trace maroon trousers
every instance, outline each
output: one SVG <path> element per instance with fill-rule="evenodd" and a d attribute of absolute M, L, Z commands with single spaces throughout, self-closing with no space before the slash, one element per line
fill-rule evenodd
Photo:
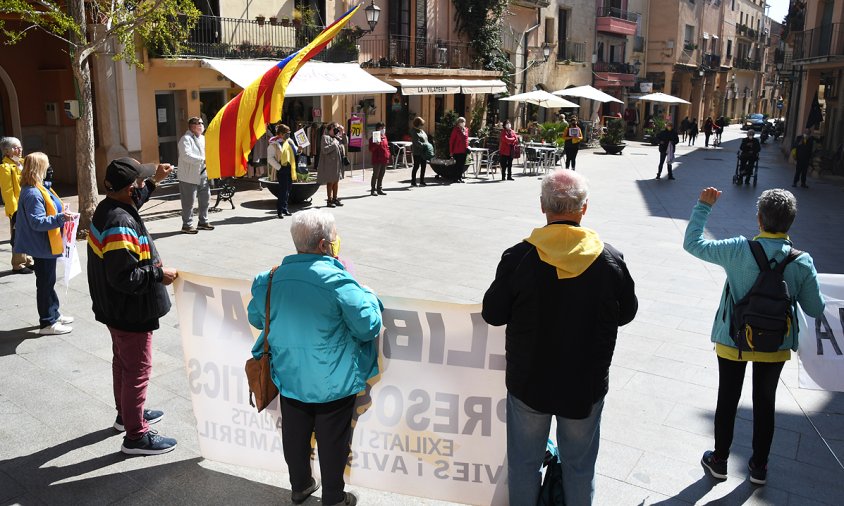
<path fill-rule="evenodd" d="M 116 409 L 124 424 L 126 431 L 126 436 L 130 439 L 137 439 L 141 437 L 149 430 L 149 426 L 142 416 L 152 367 L 152 332 L 130 332 L 108 327 L 111 334 L 113 345 L 113 386 Z"/>

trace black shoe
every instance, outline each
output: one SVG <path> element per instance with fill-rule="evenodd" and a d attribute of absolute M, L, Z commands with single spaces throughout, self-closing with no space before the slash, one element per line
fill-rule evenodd
<path fill-rule="evenodd" d="M 135 455 L 156 455 L 170 452 L 175 449 L 177 442 L 175 439 L 161 436 L 154 430 L 150 430 L 139 439 L 133 440 L 124 437 L 121 451 L 126 454 Z"/>
<path fill-rule="evenodd" d="M 279 219 L 283 219 L 284 217 L 284 215 L 282 214 L 278 214 L 277 217 Z"/>
<path fill-rule="evenodd" d="M 422 182 L 420 182 L 419 185 L 425 187 L 423 186 L 427 186 L 427 185 L 424 181 Z"/>
<path fill-rule="evenodd" d="M 28 267 L 21 267 L 23 268 L 12 270 L 16 274 L 33 274 L 34 272 L 33 270 Z"/>
<path fill-rule="evenodd" d="M 655 178 L 657 180 L 659 180 L 661 178 L 661 174 L 659 173 L 658 173 Z"/>
<path fill-rule="evenodd" d="M 335 503 L 331 503 L 331 506 L 335 505 L 340 506 L 355 506 L 357 503 L 357 497 L 353 494 L 349 492 L 345 492 L 345 497 L 342 501 Z M 322 503 L 328 506 L 330 506 L 326 503 Z"/>
<path fill-rule="evenodd" d="M 336 198 L 335 197 L 334 202 L 335 206 L 342 207 L 344 204 L 341 203 L 340 199 Z"/>
<path fill-rule="evenodd" d="M 383 196 L 384 196 L 388 195 L 379 188 L 377 191 L 377 194 Z"/>
<path fill-rule="evenodd" d="M 332 208 L 336 207 L 333 200 L 329 200 L 328 202 L 327 200 L 327 207 Z"/>
<path fill-rule="evenodd" d="M 154 424 L 159 422 L 164 416 L 164 412 L 159 410 L 154 410 L 144 409 L 143 413 L 143 417 L 145 421 L 149 424 Z M 117 415 L 116 419 L 112 427 L 119 432 L 124 432 L 125 429 L 121 415 Z"/>
<path fill-rule="evenodd" d="M 727 459 L 721 460 L 715 456 L 714 451 L 705 451 L 701 460 L 701 464 L 704 468 L 713 477 L 720 480 L 727 480 Z"/>
<path fill-rule="evenodd" d="M 670 180 L 675 180 L 674 176 L 673 175 L 669 175 L 668 178 Z"/>
<path fill-rule="evenodd" d="M 414 181 L 412 181 L 411 184 L 412 187 L 416 187 L 417 185 L 418 184 Z"/>
<path fill-rule="evenodd" d="M 281 213 L 285 216 L 292 216 L 292 213 L 287 210 L 285 210 Z"/>
<path fill-rule="evenodd" d="M 292 490 L 291 499 L 294 504 L 300 504 L 304 502 L 309 497 L 320 487 L 320 482 L 311 477 L 311 485 L 306 488 L 305 490 L 297 492 Z"/>
<path fill-rule="evenodd" d="M 507 180 L 510 181 L 514 181 L 514 178 L 512 177 L 507 177 Z"/>
<path fill-rule="evenodd" d="M 761 467 L 757 467 L 753 464 L 752 460 L 748 460 L 748 466 L 751 483 L 758 485 L 766 485 L 767 465 Z"/>
<path fill-rule="evenodd" d="M 370 195 L 373 196 L 377 196 L 376 190 L 372 189 L 374 190 L 371 190 Z"/>

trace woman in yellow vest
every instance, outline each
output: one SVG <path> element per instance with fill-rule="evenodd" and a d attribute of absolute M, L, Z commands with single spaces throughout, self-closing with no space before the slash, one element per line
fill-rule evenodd
<path fill-rule="evenodd" d="M 49 167 L 48 157 L 44 153 L 36 152 L 25 156 L 21 178 L 21 188 L 16 219 L 16 239 L 14 247 L 14 253 L 24 253 L 34 257 L 34 268 L 36 279 L 36 297 L 39 316 L 41 335 L 53 335 L 70 333 L 72 329 L 69 325 L 74 319 L 69 316 L 62 316 L 59 311 L 59 300 L 54 288 L 56 280 L 56 264 L 63 251 L 62 230 L 65 221 L 71 220 L 73 215 L 65 207 L 56 193 L 51 189 L 44 188 L 43 181 Z"/>
<path fill-rule="evenodd" d="M 0 163 L 0 189 L 2 193 L 6 215 L 10 220 L 11 239 L 10 243 L 13 247 L 15 238 L 14 225 L 20 191 L 20 177 L 22 166 L 22 147 L 19 139 L 12 137 L 3 137 L 0 141 L 0 149 L 2 153 L 2 163 Z M 20 274 L 32 274 L 32 269 L 33 259 L 25 255 L 13 253 L 11 260 L 13 272 Z"/>

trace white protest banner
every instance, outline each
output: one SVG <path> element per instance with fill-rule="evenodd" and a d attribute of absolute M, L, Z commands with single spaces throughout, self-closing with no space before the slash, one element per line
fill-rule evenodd
<path fill-rule="evenodd" d="M 836 274 L 818 274 L 821 291 L 824 297 L 826 304 L 823 316 L 816 320 L 802 313 L 801 326 L 799 332 L 799 386 L 802 388 L 844 392 L 844 275 Z"/>
<path fill-rule="evenodd" d="M 82 272 L 81 265 L 78 254 L 76 242 L 76 237 L 80 218 L 80 214 L 74 212 L 72 220 L 65 221 L 62 230 L 63 250 L 61 259 L 63 264 L 63 274 L 66 290 L 69 290 L 69 280 Z"/>
<path fill-rule="evenodd" d="M 304 129 L 300 129 L 295 132 L 294 135 L 295 140 L 298 147 L 300 149 L 304 148 L 310 145 L 308 137 Z"/>
<path fill-rule="evenodd" d="M 379 340 L 381 374 L 370 381 L 370 387 L 359 397 L 348 478 L 350 484 L 428 498 L 473 504 L 506 505 L 505 424 L 506 391 L 504 384 L 504 329 L 490 327 L 480 318 L 480 305 L 463 305 L 384 297 L 383 330 Z M 281 440 L 278 400 L 260 414 L 249 405 L 244 366 L 258 332 L 248 324 L 246 306 L 251 298 L 251 281 L 207 277 L 181 271 L 174 285 L 186 366 L 202 456 L 212 460 L 270 470 L 285 470 Z"/>

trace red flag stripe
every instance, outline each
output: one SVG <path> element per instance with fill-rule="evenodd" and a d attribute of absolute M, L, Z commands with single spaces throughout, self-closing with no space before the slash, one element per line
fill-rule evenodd
<path fill-rule="evenodd" d="M 234 176 L 233 171 L 238 149 L 237 144 L 237 120 L 242 94 L 238 94 L 224 109 L 222 119 L 220 123 L 219 143 L 220 161 L 220 177 L 230 177 Z"/>

